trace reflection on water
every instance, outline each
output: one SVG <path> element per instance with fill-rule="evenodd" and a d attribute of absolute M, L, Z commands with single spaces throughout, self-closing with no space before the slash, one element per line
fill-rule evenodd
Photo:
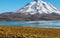
<path fill-rule="evenodd" d="M 1 21 L 0 24 L 1 25 L 14 26 L 24 26 L 37 27 L 47 27 L 56 28 L 60 28 L 60 20 L 41 20 L 39 21 Z"/>

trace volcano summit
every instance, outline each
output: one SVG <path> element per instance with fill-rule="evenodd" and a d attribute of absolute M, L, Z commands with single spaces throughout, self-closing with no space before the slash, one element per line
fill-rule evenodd
<path fill-rule="evenodd" d="M 43 1 L 41 0 L 34 0 L 34 1 L 29 3 L 22 8 L 18 10 L 15 12 L 9 12 L 1 14 L 0 15 L 0 20 L 53 20 L 60 19 L 60 10 L 59 10 L 51 4 Z"/>

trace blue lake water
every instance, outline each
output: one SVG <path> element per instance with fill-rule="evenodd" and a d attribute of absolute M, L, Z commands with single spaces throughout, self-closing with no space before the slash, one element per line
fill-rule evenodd
<path fill-rule="evenodd" d="M 36 27 L 40 27 L 53 28 L 60 28 L 60 20 L 41 20 L 37 21 L 0 21 L 0 25 L 5 26 L 23 26 Z"/>

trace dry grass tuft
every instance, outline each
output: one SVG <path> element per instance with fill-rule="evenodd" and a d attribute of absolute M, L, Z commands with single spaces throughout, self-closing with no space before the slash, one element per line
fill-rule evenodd
<path fill-rule="evenodd" d="M 18 26 L 20 27 L 16 26 L 0 26 L 0 38 L 60 38 L 60 29 L 56 29 L 48 28 L 39 28 L 27 27 L 22 27 Z"/>

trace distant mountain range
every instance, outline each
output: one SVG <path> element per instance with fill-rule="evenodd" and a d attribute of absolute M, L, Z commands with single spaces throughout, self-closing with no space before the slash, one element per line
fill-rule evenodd
<path fill-rule="evenodd" d="M 15 12 L 8 12 L 0 14 L 0 21 L 11 21 L 24 20 L 56 20 L 60 19 L 60 10 L 59 10 L 51 4 L 40 0 L 34 0 L 33 2 L 29 3 L 22 8 L 18 10 Z"/>

